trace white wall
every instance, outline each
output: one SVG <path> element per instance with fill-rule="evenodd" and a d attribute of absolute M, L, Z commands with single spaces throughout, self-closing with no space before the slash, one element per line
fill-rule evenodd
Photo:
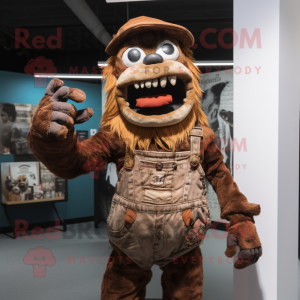
<path fill-rule="evenodd" d="M 300 21 L 299 17 L 300 11 L 300 0 L 280 0 L 280 38 L 279 61 L 279 82 L 280 86 L 279 91 L 279 155 L 278 160 L 279 164 L 278 193 L 278 209 L 279 213 L 278 224 L 278 250 L 277 263 L 278 285 L 277 289 L 278 295 L 278 299 L 298 299 L 298 266 L 297 262 L 298 252 L 298 233 L 299 177 L 299 101 L 300 79 L 299 75 L 300 65 Z"/>
<path fill-rule="evenodd" d="M 276 0 L 235 0 L 234 5 L 234 29 L 240 35 L 241 29 L 246 28 L 250 37 L 256 27 L 260 29 L 262 48 L 258 50 L 256 42 L 251 50 L 246 43 L 245 49 L 239 48 L 239 43 L 234 49 L 234 64 L 244 69 L 249 65 L 254 72 L 247 74 L 234 74 L 234 135 L 239 140 L 246 137 L 247 143 L 247 152 L 234 152 L 235 163 L 242 164 L 248 164 L 244 172 L 235 172 L 235 179 L 240 189 L 248 198 L 249 202 L 260 203 L 262 210 L 261 215 L 256 218 L 256 223 L 263 246 L 263 255 L 258 264 L 242 271 L 234 271 L 234 300 L 256 300 L 297 299 L 297 281 L 298 277 L 297 264 L 298 235 L 299 129 L 299 55 L 300 51 L 299 38 L 300 28 L 299 24 L 300 2 L 289 0 L 282 1 Z M 261 67 L 258 75 L 254 66 Z"/>

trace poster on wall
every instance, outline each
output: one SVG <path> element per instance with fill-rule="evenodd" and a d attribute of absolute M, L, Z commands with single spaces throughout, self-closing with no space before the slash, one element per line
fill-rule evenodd
<path fill-rule="evenodd" d="M 2 203 L 7 204 L 16 204 L 20 203 L 33 202 L 37 200 L 54 201 L 61 200 L 65 200 L 66 196 L 66 180 L 58 177 L 53 174 L 40 162 L 9 162 L 7 163 L 1 163 L 1 171 Z"/>
<path fill-rule="evenodd" d="M 201 100 L 202 108 L 208 119 L 209 125 L 216 135 L 216 143 L 221 150 L 224 157 L 224 163 L 233 176 L 233 151 L 232 147 L 233 135 L 233 74 L 232 70 L 223 70 L 225 71 L 213 72 L 201 75 L 200 87 L 204 92 Z M 207 191 L 207 200 L 208 200 L 211 212 L 211 217 L 213 221 L 220 221 L 220 208 L 217 196 L 210 184 L 206 179 Z M 223 220 L 221 221 L 225 222 L 227 221 Z"/>
<path fill-rule="evenodd" d="M 76 130 L 76 135 L 79 142 L 81 142 L 87 139 L 88 139 L 88 131 L 86 130 Z"/>
<path fill-rule="evenodd" d="M 1 120 L 0 121 L 0 154 L 32 154 L 28 147 L 27 136 L 29 132 L 31 122 L 31 118 L 33 115 L 37 105 L 24 104 L 10 103 L 0 103 Z"/>

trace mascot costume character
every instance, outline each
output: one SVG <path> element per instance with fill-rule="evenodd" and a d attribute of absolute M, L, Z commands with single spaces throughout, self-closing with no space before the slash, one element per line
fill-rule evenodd
<path fill-rule="evenodd" d="M 233 257 L 239 245 L 240 251 L 234 267 L 241 269 L 257 262 L 262 253 L 262 247 L 254 223 L 253 217 L 260 214 L 260 206 L 249 203 L 244 195 L 240 192 L 229 171 L 224 165 L 222 153 L 215 144 L 215 135 L 208 125 L 207 119 L 201 108 L 200 100 L 202 92 L 199 86 L 199 72 L 193 61 L 191 47 L 194 42 L 193 34 L 184 27 L 148 17 L 139 17 L 130 20 L 120 29 L 106 48 L 106 52 L 110 55 L 103 73 L 107 95 L 99 133 L 79 143 L 74 132 L 74 125 L 87 121 L 93 114 L 92 109 L 76 110 L 75 106 L 66 101 L 84 102 L 86 95 L 81 90 L 64 86 L 60 79 L 52 79 L 34 115 L 28 138 L 32 152 L 51 172 L 63 178 L 70 179 L 100 168 L 111 162 L 117 165 L 118 179 L 107 223 L 108 236 L 113 250 L 103 278 L 101 289 L 101 299 L 113 300 L 122 299 L 144 299 L 147 285 L 152 277 L 151 267 L 156 263 L 163 271 L 161 280 L 163 291 L 163 299 L 201 299 L 203 282 L 202 254 L 199 245 L 203 242 L 205 234 L 210 225 L 210 214 L 206 196 L 205 176 L 217 194 L 221 209 L 221 218 L 229 220 L 226 256 Z"/>

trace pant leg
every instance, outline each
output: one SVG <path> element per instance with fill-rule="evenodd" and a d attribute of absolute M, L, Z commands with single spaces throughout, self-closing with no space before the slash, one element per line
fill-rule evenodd
<path fill-rule="evenodd" d="M 103 277 L 101 288 L 101 300 L 120 300 L 118 299 L 127 300 L 144 300 L 146 293 L 146 285 L 150 282 L 152 275 L 152 270 L 148 271 L 143 269 L 131 260 L 119 249 L 111 243 L 113 247 L 109 262 L 107 265 L 105 273 Z"/>
<path fill-rule="evenodd" d="M 200 248 L 196 247 L 189 252 L 180 257 L 172 262 L 161 268 L 163 270 L 162 279 L 161 277 L 163 292 L 163 300 L 202 300 L 203 284 L 203 275 L 202 254 Z"/>

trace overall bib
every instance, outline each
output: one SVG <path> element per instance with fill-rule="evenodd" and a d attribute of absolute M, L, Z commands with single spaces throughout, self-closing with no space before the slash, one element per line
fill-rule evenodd
<path fill-rule="evenodd" d="M 111 210 L 107 220 L 107 228 L 110 241 L 134 261 L 137 265 L 146 270 L 150 270 L 154 263 L 163 267 L 174 260 L 174 258 L 179 257 L 203 243 L 204 236 L 211 223 L 209 208 L 206 197 L 205 173 L 200 163 L 200 147 L 202 132 L 201 127 L 194 127 L 190 134 L 191 140 L 191 146 L 190 151 L 174 152 L 161 152 L 136 150 L 133 167 L 130 171 L 123 167 L 119 172 L 116 187 L 116 192 L 112 200 Z M 129 210 L 132 214 L 133 221 L 128 225 L 125 221 Z"/>

